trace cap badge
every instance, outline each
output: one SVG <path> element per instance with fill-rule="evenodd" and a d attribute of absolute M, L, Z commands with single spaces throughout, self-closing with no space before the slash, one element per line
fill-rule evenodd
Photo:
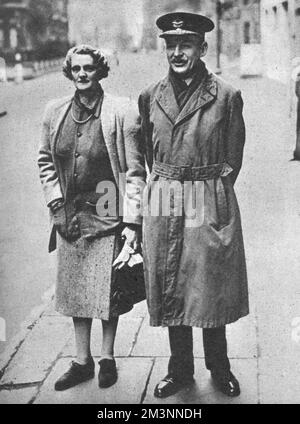
<path fill-rule="evenodd" d="M 176 20 L 172 22 L 174 28 L 178 29 L 182 27 L 184 23 L 182 20 Z"/>

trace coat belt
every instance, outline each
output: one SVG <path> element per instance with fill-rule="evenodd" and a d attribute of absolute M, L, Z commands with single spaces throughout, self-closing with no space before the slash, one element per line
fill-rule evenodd
<path fill-rule="evenodd" d="M 188 181 L 202 181 L 214 179 L 217 179 L 216 184 L 217 200 L 216 204 L 218 217 L 218 229 L 220 229 L 228 224 L 229 217 L 228 216 L 228 208 L 227 199 L 223 183 L 219 177 L 224 177 L 231 173 L 233 169 L 226 162 L 218 164 L 213 164 L 199 167 L 177 166 L 167 164 L 156 161 L 153 165 L 152 172 L 153 174 L 170 179 L 177 180 L 181 182 Z"/>
<path fill-rule="evenodd" d="M 156 161 L 153 166 L 152 171 L 154 174 L 163 177 L 180 181 L 203 181 L 211 179 L 215 179 L 221 177 L 227 176 L 232 170 L 232 169 L 226 162 L 218 164 L 213 164 L 199 167 L 181 166 L 170 165 Z"/>

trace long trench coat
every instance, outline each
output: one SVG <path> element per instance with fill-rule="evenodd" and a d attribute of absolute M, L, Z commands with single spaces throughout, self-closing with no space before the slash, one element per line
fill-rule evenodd
<path fill-rule="evenodd" d="M 147 89 L 140 95 L 139 104 L 148 167 L 152 171 L 148 184 L 148 203 L 151 203 L 153 185 L 158 182 L 171 183 L 176 177 L 175 167 L 200 168 L 206 172 L 208 165 L 215 165 L 220 171 L 218 175 L 209 176 L 200 181 L 197 190 L 202 191 L 202 203 L 196 206 L 201 209 L 202 219 L 190 225 L 184 211 L 181 216 L 147 213 L 143 221 L 143 248 L 147 299 L 150 316 L 150 326 L 172 326 L 183 325 L 207 328 L 217 327 L 233 322 L 249 313 L 247 279 L 240 213 L 233 186 L 241 167 L 245 137 L 245 128 L 242 114 L 243 104 L 241 92 L 206 70 L 204 79 L 180 112 L 178 107 L 171 84 L 168 77 Z M 175 198 L 174 192 L 169 201 L 174 205 Z M 170 169 L 174 171 L 170 178 Z"/>

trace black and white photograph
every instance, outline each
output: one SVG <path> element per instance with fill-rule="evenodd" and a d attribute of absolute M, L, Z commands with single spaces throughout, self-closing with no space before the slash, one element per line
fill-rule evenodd
<path fill-rule="evenodd" d="M 176 418 L 201 420 L 201 405 L 300 404 L 300 0 L 0 0 L 0 405 L 97 405 L 97 420 L 114 419 L 129 421 L 135 415 L 130 406 L 144 408 L 142 418 Z"/>

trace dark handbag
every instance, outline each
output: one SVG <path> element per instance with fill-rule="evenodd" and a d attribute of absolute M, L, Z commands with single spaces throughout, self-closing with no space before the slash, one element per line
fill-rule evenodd
<path fill-rule="evenodd" d="M 135 304 L 146 299 L 146 295 L 144 275 L 143 262 L 135 263 L 134 267 L 127 265 L 136 262 L 130 260 L 130 254 L 126 259 L 126 245 L 122 236 L 122 231 L 123 227 L 120 227 L 115 240 L 115 248 L 113 266 L 113 277 L 111 295 L 111 308 L 113 315 L 117 315 L 125 313 L 131 310 Z M 120 257 L 122 261 L 128 262 L 124 266 L 119 269 L 116 263 Z M 125 258 L 121 253 L 125 251 Z"/>
<path fill-rule="evenodd" d="M 113 285 L 112 298 L 112 304 L 119 314 L 127 312 L 133 308 L 134 304 L 138 303 L 146 299 L 145 281 L 144 278 L 143 263 L 141 263 L 132 267 L 132 268 L 126 265 L 122 269 L 114 271 L 115 275 L 115 284 Z"/>

